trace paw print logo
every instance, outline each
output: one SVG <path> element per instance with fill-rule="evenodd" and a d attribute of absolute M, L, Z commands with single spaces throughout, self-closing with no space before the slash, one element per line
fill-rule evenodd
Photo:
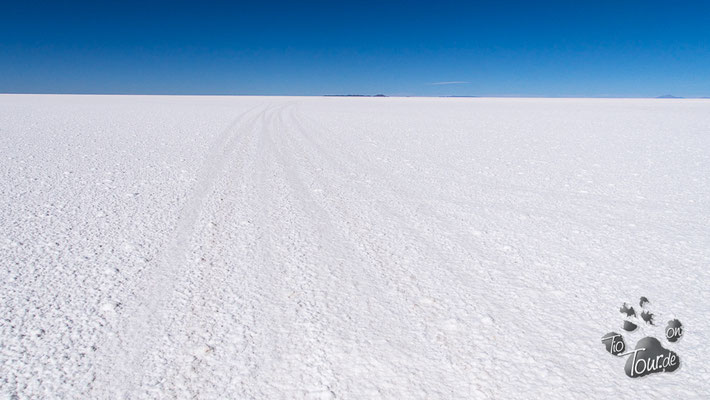
<path fill-rule="evenodd" d="M 633 350 L 627 350 L 623 335 L 616 332 L 610 332 L 603 336 L 601 340 L 609 354 L 620 357 L 628 356 L 625 366 L 625 374 L 633 379 L 655 373 L 672 372 L 680 368 L 680 358 L 675 352 L 665 348 L 658 339 L 652 336 L 644 337 L 637 342 Z M 656 324 L 654 314 L 650 309 L 650 301 L 645 297 L 641 297 L 639 301 L 639 312 L 625 302 L 619 310 L 625 317 L 622 327 L 630 336 L 637 331 L 645 332 L 659 328 Z M 681 322 L 677 319 L 671 319 L 667 324 L 663 332 L 666 340 L 673 345 L 682 338 L 684 331 Z"/>

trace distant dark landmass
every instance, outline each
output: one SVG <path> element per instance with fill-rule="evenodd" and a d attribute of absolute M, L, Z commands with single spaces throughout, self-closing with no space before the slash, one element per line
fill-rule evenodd
<path fill-rule="evenodd" d="M 667 95 L 664 95 L 656 97 L 656 98 L 661 99 L 682 99 L 683 97 L 674 96 L 669 94 L 665 94 Z"/>
<path fill-rule="evenodd" d="M 330 97 L 387 97 L 386 95 L 382 94 L 371 95 L 361 94 L 327 94 L 323 96 Z"/>

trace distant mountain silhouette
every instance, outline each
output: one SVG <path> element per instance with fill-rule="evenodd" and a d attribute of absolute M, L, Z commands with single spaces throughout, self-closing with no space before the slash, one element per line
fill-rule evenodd
<path fill-rule="evenodd" d="M 323 96 L 330 97 L 387 97 L 386 95 L 382 94 L 371 95 L 361 94 L 326 94 Z"/>
<path fill-rule="evenodd" d="M 674 96 L 674 95 L 667 94 L 665 95 L 664 95 L 656 97 L 656 98 L 661 99 L 682 99 L 683 97 Z"/>

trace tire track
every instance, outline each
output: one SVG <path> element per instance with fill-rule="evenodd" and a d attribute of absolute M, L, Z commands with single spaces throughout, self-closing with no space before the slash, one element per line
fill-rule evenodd
<path fill-rule="evenodd" d="M 154 268 L 147 270 L 142 279 L 142 283 L 137 290 L 137 301 L 127 306 L 124 313 L 128 319 L 123 322 L 124 329 L 123 334 L 119 334 L 118 341 L 114 346 L 108 346 L 110 353 L 108 359 L 115 359 L 116 365 L 111 370 L 113 375 L 105 378 L 110 384 L 102 387 L 111 387 L 118 391 L 115 395 L 122 398 L 130 398 L 137 397 L 144 391 L 161 384 L 161 378 L 148 369 L 151 365 L 151 358 L 156 356 L 165 338 L 163 334 L 169 331 L 168 321 L 170 317 L 166 310 L 174 310 L 175 306 L 169 302 L 175 296 L 175 287 L 187 262 L 194 228 L 202 210 L 202 206 L 212 190 L 214 184 L 222 172 L 240 136 L 251 129 L 257 117 L 249 116 L 255 113 L 264 114 L 263 106 L 257 106 L 239 115 L 211 144 L 204 159 L 204 163 L 186 200 L 179 217 L 171 241 L 166 245 L 163 255 Z"/>
<path fill-rule="evenodd" d="M 326 266 L 334 260 L 341 260 L 330 271 L 330 282 L 326 281 L 324 274 L 320 274 L 317 283 L 331 288 L 334 297 L 326 302 L 331 308 L 323 312 L 323 328 L 338 338 L 320 353 L 331 364 L 337 378 L 333 386 L 335 392 L 359 392 L 364 396 L 382 395 L 388 391 L 362 372 L 375 369 L 388 370 L 390 376 L 408 387 L 418 387 L 417 375 L 422 376 L 410 365 L 419 355 L 400 351 L 406 341 L 421 342 L 422 338 L 392 338 L 391 331 L 406 332 L 423 320 L 422 311 L 414 306 L 423 292 L 410 277 L 409 272 L 396 261 L 390 265 L 392 249 L 382 248 L 369 230 L 388 216 L 375 211 L 374 203 L 368 203 L 366 199 L 374 199 L 373 194 L 360 192 L 353 194 L 351 188 L 340 187 L 343 176 L 349 176 L 349 170 L 340 165 L 336 158 L 327 157 L 326 163 L 334 168 L 335 175 L 326 175 L 323 164 L 316 161 L 323 156 L 309 147 L 303 147 L 300 138 L 302 134 L 291 113 L 287 113 L 288 119 L 280 124 L 286 129 L 279 137 L 280 152 L 289 172 L 289 184 L 293 185 L 303 204 L 313 210 L 311 219 L 318 226 L 323 246 L 318 252 L 326 256 Z M 380 363 L 372 354 L 399 352 L 399 360 L 410 360 L 388 365 Z M 334 204 L 352 204 L 352 209 L 333 208 Z M 352 334 L 362 331 L 362 326 L 367 326 L 368 335 Z M 349 348 L 356 349 L 358 356 L 354 358 Z"/>
<path fill-rule="evenodd" d="M 447 227 L 440 225 L 439 221 L 403 203 L 398 185 L 387 184 L 384 177 L 368 175 L 372 167 L 355 159 L 352 154 L 345 152 L 337 157 L 333 156 L 309 134 L 298 114 L 292 113 L 292 125 L 297 128 L 297 133 L 302 139 L 292 141 L 308 145 L 300 152 L 322 158 L 342 181 L 337 187 L 326 188 L 334 183 L 322 178 L 318 182 L 328 193 L 348 196 L 348 201 L 335 200 L 322 196 L 323 207 L 340 204 L 358 205 L 351 208 L 331 211 L 353 224 L 352 240 L 359 244 L 376 266 L 377 279 L 396 289 L 401 303 L 397 308 L 415 307 L 407 321 L 413 325 L 422 324 L 433 342 L 443 347 L 439 352 L 447 357 L 451 368 L 448 373 L 440 377 L 439 383 L 456 374 L 466 376 L 466 371 L 475 368 L 457 352 L 461 338 L 451 337 L 448 331 L 475 332 L 481 327 L 477 324 L 468 322 L 464 316 L 456 315 L 456 310 L 475 304 L 468 287 L 462 286 L 462 282 L 471 282 L 470 273 L 455 269 L 451 266 L 471 264 L 480 265 L 469 251 L 446 237 L 434 232 L 447 232 Z M 411 243 L 405 251 L 384 247 L 380 241 L 370 233 L 360 234 L 368 225 L 366 215 L 352 215 L 354 207 L 372 214 L 372 221 L 390 221 L 391 225 L 411 228 L 395 231 L 385 228 L 389 236 L 398 238 L 394 243 Z M 309 158 L 307 170 L 314 170 L 323 165 Z M 411 375 L 418 376 L 412 384 L 416 386 L 423 377 L 421 371 L 411 370 Z M 378 191 L 364 181 L 366 177 L 374 178 Z M 452 293 L 441 292 L 440 286 L 459 289 Z M 447 283 L 431 287 L 431 282 L 438 282 L 442 280 Z M 454 317 L 442 322 L 442 316 L 448 314 Z M 336 136 L 326 131 L 320 130 L 322 135 Z M 329 144 L 328 148 L 344 148 Z M 349 161 L 354 167 L 346 165 L 344 161 Z M 349 176 L 351 181 L 342 179 Z M 441 243 L 437 247 L 432 243 Z M 374 227 L 381 224 L 374 222 Z M 457 254 L 464 256 L 451 257 Z"/>

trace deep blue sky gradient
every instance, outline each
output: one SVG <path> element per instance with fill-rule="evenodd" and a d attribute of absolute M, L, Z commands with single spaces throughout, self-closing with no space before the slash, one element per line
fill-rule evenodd
<path fill-rule="evenodd" d="M 0 11 L 0 93 L 134 93 L 157 94 L 271 94 L 296 95 L 347 94 L 527 96 L 650 97 L 666 94 L 681 96 L 710 96 L 710 1 L 591 1 L 389 2 L 383 1 L 263 2 L 105 1 L 45 2 L 29 1 L 3 2 Z M 455 81 L 466 83 L 434 84 Z"/>

